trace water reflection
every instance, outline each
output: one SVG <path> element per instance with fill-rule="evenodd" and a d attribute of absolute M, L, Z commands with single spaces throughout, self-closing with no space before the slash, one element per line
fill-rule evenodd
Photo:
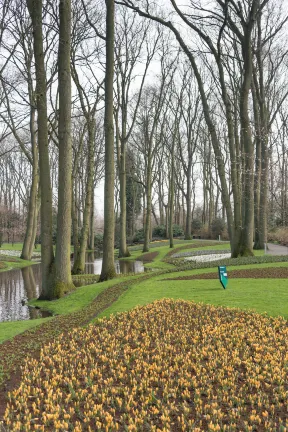
<path fill-rule="evenodd" d="M 22 269 L 16 269 L 0 273 L 0 322 L 7 321 L 34 319 L 51 315 L 43 311 L 27 306 L 28 301 L 39 296 L 40 285 L 41 281 L 41 267 L 39 263 Z M 115 260 L 115 269 L 117 274 L 135 273 L 146 271 L 144 267 L 143 262 L 139 261 L 121 260 L 122 261 Z M 101 274 L 102 258 L 100 254 L 96 252 L 90 252 L 86 254 L 85 274 Z"/>
<path fill-rule="evenodd" d="M 39 285 L 41 272 L 40 265 L 38 264 L 33 266 L 0 273 L 0 321 L 24 320 L 41 317 L 43 316 L 42 312 L 36 311 L 25 303 L 39 295 Z"/>
<path fill-rule="evenodd" d="M 120 260 L 115 260 L 115 270 L 117 274 L 138 273 L 144 272 L 147 270 L 144 266 L 142 261 Z M 102 266 L 102 258 L 100 252 L 86 252 L 85 274 L 100 274 Z"/>

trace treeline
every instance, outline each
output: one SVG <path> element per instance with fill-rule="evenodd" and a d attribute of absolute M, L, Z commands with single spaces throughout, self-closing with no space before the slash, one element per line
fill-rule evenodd
<path fill-rule="evenodd" d="M 115 221 L 119 243 L 119 257 L 129 257 L 128 243 L 143 225 L 143 251 L 148 251 L 154 224 L 164 227 L 173 248 L 173 224 L 183 226 L 185 239 L 190 239 L 196 218 L 207 228 L 211 235 L 214 220 L 225 221 L 233 255 L 253 255 L 253 249 L 262 249 L 267 239 L 267 226 L 287 225 L 287 93 L 287 6 L 279 0 L 242 0 L 237 3 L 214 0 L 207 15 L 203 1 L 191 5 L 192 14 L 172 1 L 163 9 L 148 2 L 84 0 L 80 1 L 61 0 L 56 4 L 47 0 L 1 0 L 0 33 L 0 102 L 1 136 L 0 206 L 7 212 L 16 211 L 27 219 L 22 257 L 30 260 L 40 218 L 42 251 L 42 298 L 60 296 L 72 286 L 70 266 L 70 242 L 74 245 L 73 273 L 83 273 L 85 264 L 85 249 L 93 247 L 95 216 L 95 190 L 103 178 L 105 182 L 103 261 L 101 281 L 114 276 Z M 53 249 L 53 230 L 57 223 L 56 256 Z"/>

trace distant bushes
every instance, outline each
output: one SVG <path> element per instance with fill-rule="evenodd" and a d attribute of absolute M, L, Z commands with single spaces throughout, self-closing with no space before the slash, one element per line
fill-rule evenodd
<path fill-rule="evenodd" d="M 166 226 L 164 225 L 158 225 L 155 227 L 154 228 L 152 233 L 153 237 L 155 237 L 166 238 L 167 234 L 166 233 Z M 175 237 L 179 237 L 184 235 L 183 227 L 177 224 L 173 224 L 173 236 Z"/>
<path fill-rule="evenodd" d="M 134 242 L 138 243 L 136 242 L 143 241 L 144 239 L 144 229 L 142 228 L 138 230 L 137 230 L 134 235 L 133 239 L 133 243 Z"/>
<path fill-rule="evenodd" d="M 191 229 L 193 234 L 196 233 L 198 234 L 200 231 L 202 227 L 202 225 L 203 225 L 201 220 L 199 219 L 193 219 L 191 225 Z"/>
<path fill-rule="evenodd" d="M 225 225 L 225 221 L 221 218 L 216 218 L 212 220 L 211 226 L 211 230 L 212 238 L 218 238 L 220 234 L 220 236 L 221 236 L 225 229 L 226 223 Z"/>
<path fill-rule="evenodd" d="M 95 233 L 94 240 L 94 245 L 95 249 L 97 249 L 102 250 L 103 248 L 103 234 L 101 233 L 97 233 L 96 235 Z"/>
<path fill-rule="evenodd" d="M 288 245 L 288 227 L 280 227 L 282 228 L 277 228 L 268 232 L 267 238 L 268 242 L 277 242 L 282 245 Z"/>

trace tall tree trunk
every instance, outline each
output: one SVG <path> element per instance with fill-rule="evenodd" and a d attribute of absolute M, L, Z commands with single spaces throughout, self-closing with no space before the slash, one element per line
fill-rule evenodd
<path fill-rule="evenodd" d="M 77 258 L 79 251 L 79 233 L 78 229 L 79 223 L 78 219 L 79 213 L 78 215 L 77 200 L 77 183 L 75 177 L 74 180 L 74 189 L 76 190 L 72 190 L 72 218 L 73 238 L 73 243 L 74 249 L 73 258 L 74 262 Z"/>
<path fill-rule="evenodd" d="M 191 165 L 190 163 L 187 169 L 187 183 L 186 202 L 186 217 L 185 236 L 185 240 L 191 240 L 191 222 L 192 224 L 191 215 Z"/>
<path fill-rule="evenodd" d="M 248 29 L 245 33 L 243 45 L 244 75 L 240 98 L 240 114 L 241 132 L 243 141 L 244 159 L 245 168 L 244 175 L 244 184 L 245 182 L 243 198 L 245 199 L 245 207 L 243 210 L 243 225 L 240 246 L 240 254 L 243 256 L 253 256 L 253 241 L 254 219 L 254 152 L 251 131 L 248 107 L 249 93 L 251 87 L 252 77 L 252 58 L 251 35 Z"/>
<path fill-rule="evenodd" d="M 85 267 L 85 256 L 86 250 L 89 231 L 89 226 L 91 213 L 92 203 L 92 196 L 94 192 L 93 185 L 94 187 L 94 155 L 95 127 L 95 123 L 94 119 L 90 119 L 87 126 L 88 132 L 88 149 L 87 170 L 86 193 L 84 210 L 83 217 L 83 221 L 81 233 L 80 246 L 79 251 L 73 265 L 72 272 L 74 274 L 80 274 L 84 273 Z"/>
<path fill-rule="evenodd" d="M 164 225 L 164 217 L 163 204 L 162 187 L 162 176 L 160 171 L 159 175 L 158 186 L 159 205 L 159 209 L 160 225 Z"/>
<path fill-rule="evenodd" d="M 121 148 L 119 172 L 120 176 L 120 235 L 119 258 L 127 257 L 131 256 L 127 246 L 126 224 L 127 222 L 126 197 L 126 147 L 123 137 L 121 140 Z M 126 135 L 126 123 L 122 127 L 122 134 Z"/>
<path fill-rule="evenodd" d="M 105 86 L 105 120 L 104 124 L 105 132 L 105 179 L 104 202 L 104 227 L 103 250 L 103 257 L 102 268 L 100 277 L 100 281 L 108 280 L 115 276 L 114 259 L 114 179 L 114 136 L 113 113 L 113 88 L 114 66 L 114 0 L 106 0 L 106 63 Z"/>
<path fill-rule="evenodd" d="M 254 249 L 264 249 L 267 238 L 267 210 L 268 205 L 267 201 L 268 189 L 268 112 L 266 104 L 263 65 L 262 50 L 263 48 L 261 28 L 261 13 L 259 13 L 257 19 L 258 36 L 257 51 L 256 57 L 258 66 L 259 80 L 259 111 L 260 129 L 259 134 L 261 146 L 260 155 L 261 153 L 261 161 L 260 188 L 259 207 L 258 216 L 257 237 L 255 240 Z"/>
<path fill-rule="evenodd" d="M 173 229 L 173 220 L 174 216 L 173 212 L 174 208 L 173 209 L 174 201 L 174 148 L 175 140 L 173 140 L 171 156 L 171 165 L 170 186 L 169 190 L 170 196 L 170 201 L 169 222 L 169 238 L 170 248 L 174 248 Z M 191 229 L 191 222 L 190 224 L 190 231 Z"/>
<path fill-rule="evenodd" d="M 260 198 L 261 176 L 261 133 L 259 121 L 259 110 L 257 97 L 256 97 L 254 85 L 252 85 L 253 105 L 254 112 L 255 132 L 256 155 L 255 162 L 254 190 L 254 249 L 258 249 L 259 239 L 259 232 L 260 210 Z"/>
<path fill-rule="evenodd" d="M 92 201 L 91 205 L 90 218 L 89 233 L 88 246 L 89 250 L 94 250 L 94 186 L 93 184 L 92 197 Z"/>
<path fill-rule="evenodd" d="M 146 211 L 146 217 L 144 235 L 144 241 L 143 252 L 148 252 L 149 250 L 150 235 L 151 223 L 152 200 L 152 195 L 151 197 L 152 189 L 151 191 L 152 176 L 151 161 L 149 157 L 148 156 L 147 170 L 147 174 L 146 195 L 146 204 L 147 202 Z"/>
<path fill-rule="evenodd" d="M 38 163 L 38 159 L 37 140 L 35 128 L 35 108 L 32 106 L 30 116 L 30 133 L 33 157 L 32 158 L 33 163 L 32 166 L 32 178 L 30 191 L 27 220 L 25 237 L 21 254 L 20 258 L 27 260 L 31 259 L 32 255 L 30 255 L 30 245 L 33 240 L 33 228 L 34 222 L 37 217 L 36 205 L 37 197 L 37 193 L 39 182 Z"/>
<path fill-rule="evenodd" d="M 53 287 L 53 298 L 60 298 L 73 287 L 71 272 L 71 212 L 72 190 L 72 150 L 71 127 L 71 76 L 70 63 L 71 41 L 71 0 L 60 0 L 59 5 L 59 15 L 60 19 L 59 34 L 58 65 L 59 101 L 59 124 L 58 128 L 59 142 L 58 204 L 57 225 L 56 254 L 55 261 L 55 277 Z"/>
<path fill-rule="evenodd" d="M 27 5 L 32 22 L 33 32 L 33 42 L 35 63 L 36 83 L 37 111 L 39 159 L 41 198 L 41 255 L 42 283 L 40 299 L 50 299 L 54 297 L 51 291 L 51 278 L 53 270 L 54 260 L 54 256 L 52 238 L 52 194 L 50 176 L 50 168 L 48 148 L 48 130 L 47 107 L 47 98 L 46 73 L 44 59 L 42 21 L 42 0 L 27 0 Z"/>
<path fill-rule="evenodd" d="M 37 233 L 38 221 L 40 207 L 41 203 L 41 200 L 40 189 L 38 185 L 38 194 L 36 198 L 35 208 L 35 212 L 33 220 L 32 234 L 29 246 L 29 256 L 31 256 L 32 257 L 35 246 L 35 242 Z M 38 181 L 39 183 L 39 178 Z"/>

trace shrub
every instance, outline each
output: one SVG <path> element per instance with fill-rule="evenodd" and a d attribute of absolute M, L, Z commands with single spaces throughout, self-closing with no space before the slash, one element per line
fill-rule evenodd
<path fill-rule="evenodd" d="M 163 225 L 157 225 L 153 230 L 153 237 L 167 238 L 166 237 L 166 227 Z M 175 224 L 173 224 L 173 236 L 176 237 L 183 236 L 184 234 L 184 232 L 182 226 Z"/>
<path fill-rule="evenodd" d="M 134 235 L 133 241 L 136 242 L 140 242 L 138 241 L 144 240 L 144 229 L 142 228 L 138 230 L 137 230 Z"/>
<path fill-rule="evenodd" d="M 202 226 L 203 225 L 201 220 L 199 219 L 193 219 L 191 224 L 192 232 L 197 232 L 201 230 Z"/>
<path fill-rule="evenodd" d="M 96 249 L 102 250 L 103 248 L 103 234 L 101 233 L 97 233 L 96 235 L 95 233 L 94 240 L 94 245 Z"/>
<path fill-rule="evenodd" d="M 209 229 L 208 224 L 204 224 L 204 226 L 203 224 L 199 233 L 200 234 L 202 239 L 208 239 L 210 237 L 209 233 Z"/>
<path fill-rule="evenodd" d="M 214 238 L 218 238 L 223 232 L 225 228 L 225 221 L 221 218 L 214 218 L 216 219 L 212 220 L 211 227 L 211 233 L 213 237 Z"/>
<path fill-rule="evenodd" d="M 283 245 L 288 245 L 288 227 L 280 227 L 282 228 L 277 228 L 272 231 L 269 231 L 267 238 L 268 241 L 273 242 L 277 242 Z"/>
<path fill-rule="evenodd" d="M 166 236 L 166 229 L 165 225 L 157 225 L 157 226 L 153 228 L 153 232 L 152 233 L 153 237 L 158 237 L 165 238 Z"/>
<path fill-rule="evenodd" d="M 184 231 L 182 226 L 180 225 L 174 224 L 173 227 L 173 236 L 175 237 L 179 237 L 184 235 Z"/>

